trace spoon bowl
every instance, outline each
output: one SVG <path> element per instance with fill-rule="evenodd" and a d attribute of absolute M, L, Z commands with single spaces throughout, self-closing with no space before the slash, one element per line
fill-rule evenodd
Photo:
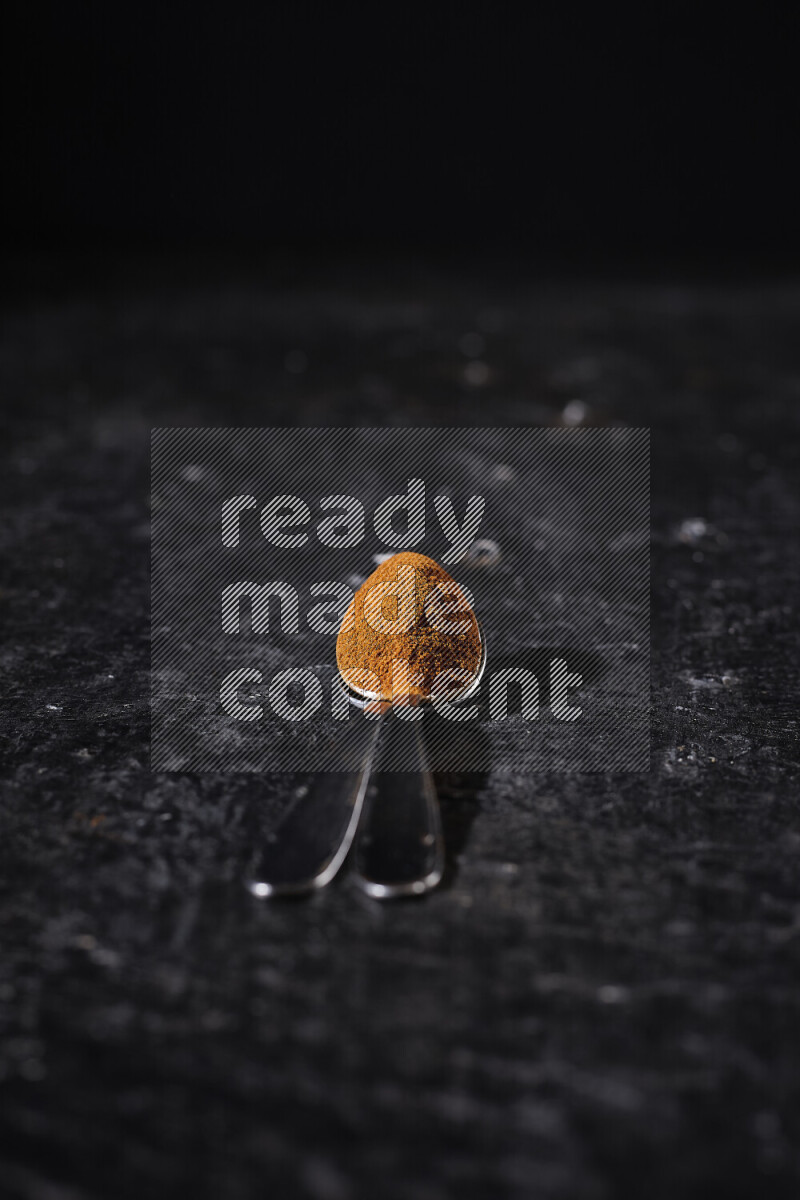
<path fill-rule="evenodd" d="M 374 711 L 379 711 L 378 705 L 392 706 L 392 697 L 360 688 L 349 682 L 343 672 L 339 668 L 339 676 L 346 690 L 349 700 L 354 706 L 367 711 L 370 705 L 375 705 Z M 485 670 L 487 658 L 485 634 L 481 623 L 476 617 L 481 647 L 481 655 L 477 669 L 474 675 L 469 681 L 465 681 L 463 688 L 450 692 L 446 698 L 449 704 L 470 698 L 479 687 Z M 432 704 L 431 696 L 415 695 L 411 700 L 417 705 L 426 707 Z"/>

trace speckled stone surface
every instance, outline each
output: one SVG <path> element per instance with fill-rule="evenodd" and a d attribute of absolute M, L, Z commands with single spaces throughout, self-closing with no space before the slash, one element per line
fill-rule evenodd
<path fill-rule="evenodd" d="M 800 287 L 524 283 L 473 274 L 370 268 L 356 275 L 200 265 L 190 272 L 134 263 L 79 285 L 43 261 L 7 309 L 2 357 L 3 625 L 2 954 L 0 958 L 1 1193 L 33 1200 L 139 1200 L 146 1197 L 427 1200 L 482 1198 L 793 1197 L 800 1182 L 800 820 L 797 778 L 798 419 Z M 310 901 L 258 904 L 238 883 L 254 841 L 277 817 L 295 778 L 151 775 L 148 766 L 148 430 L 170 424 L 548 424 L 561 422 L 648 424 L 653 429 L 652 772 L 642 775 L 443 776 L 440 780 L 450 860 L 445 886 L 428 898 L 380 908 L 343 879 Z"/>

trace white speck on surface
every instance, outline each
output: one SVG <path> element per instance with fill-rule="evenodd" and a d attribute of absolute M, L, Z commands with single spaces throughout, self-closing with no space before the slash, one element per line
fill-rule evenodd
<path fill-rule="evenodd" d="M 189 464 L 182 470 L 182 477 L 188 482 L 194 483 L 199 482 L 204 478 L 205 474 L 204 468 L 195 464 Z"/>
<path fill-rule="evenodd" d="M 598 990 L 598 998 L 602 1004 L 617 1004 L 623 1002 L 627 997 L 627 989 L 617 985 L 603 985 Z"/>
<path fill-rule="evenodd" d="M 490 567 L 501 558 L 501 552 L 497 543 L 491 539 L 477 539 L 470 544 L 464 560 L 470 567 Z"/>
<path fill-rule="evenodd" d="M 588 407 L 583 401 L 575 399 L 568 402 L 565 406 L 562 412 L 562 418 L 565 424 L 573 426 L 580 424 L 585 420 L 588 414 Z"/>
<path fill-rule="evenodd" d="M 681 542 L 691 545 L 695 544 L 708 534 L 711 528 L 703 518 L 697 517 L 685 519 L 678 528 L 678 538 Z"/>
<path fill-rule="evenodd" d="M 693 691 L 700 690 L 718 690 L 722 685 L 722 681 L 714 676 L 702 677 L 695 677 L 688 674 L 687 681 Z"/>

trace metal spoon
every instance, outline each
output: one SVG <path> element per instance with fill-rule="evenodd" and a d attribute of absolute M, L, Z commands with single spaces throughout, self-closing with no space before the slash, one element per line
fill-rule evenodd
<path fill-rule="evenodd" d="M 373 772 L 354 852 L 354 875 L 356 883 L 371 897 L 381 899 L 422 894 L 436 887 L 442 879 L 445 860 L 439 805 L 433 778 L 428 768 L 422 731 L 418 722 L 407 722 L 393 712 L 387 717 L 380 750 L 386 758 L 391 750 L 397 762 L 398 753 L 408 769 Z"/>
<path fill-rule="evenodd" d="M 369 781 L 384 712 L 391 706 L 386 704 L 373 720 L 362 720 L 349 725 L 343 734 L 353 740 L 353 758 L 360 764 L 355 771 L 312 773 L 298 790 L 294 804 L 280 825 L 254 855 L 245 884 L 249 891 L 258 898 L 293 895 L 303 895 L 326 886 L 336 875 L 347 856 L 357 829 Z"/>
<path fill-rule="evenodd" d="M 420 895 L 437 887 L 444 872 L 445 852 L 438 799 L 433 778 L 427 763 L 421 719 L 405 720 L 395 710 L 386 718 L 355 846 L 355 882 L 372 898 L 383 899 Z M 467 699 L 479 686 L 486 663 L 486 643 L 480 623 L 481 658 L 476 675 L 450 701 L 455 702 Z M 381 760 L 388 761 L 390 750 L 394 760 L 408 765 L 401 771 L 380 771 Z M 377 698 L 349 687 L 352 702 L 361 704 Z M 432 703 L 429 697 L 413 697 L 410 707 L 427 707 Z"/>
<path fill-rule="evenodd" d="M 348 724 L 341 734 L 352 740 L 351 758 L 359 764 L 354 771 L 313 773 L 298 791 L 296 801 L 279 827 L 255 855 L 244 885 L 258 898 L 306 894 L 329 884 L 343 864 L 358 829 L 367 795 L 369 812 L 356 854 L 356 881 L 370 897 L 383 899 L 424 893 L 440 883 L 444 866 L 444 850 L 438 801 L 433 780 L 426 762 L 419 721 L 407 721 L 392 713 L 390 700 L 345 684 L 352 704 L 365 711 L 365 718 Z M 373 773 L 378 743 L 384 737 L 384 761 L 391 749 L 409 763 L 409 771 Z M 486 663 L 485 639 L 479 622 L 482 652 L 477 674 L 451 701 L 462 700 L 473 694 L 480 682 Z M 426 706 L 430 701 L 419 698 L 412 703 Z"/>

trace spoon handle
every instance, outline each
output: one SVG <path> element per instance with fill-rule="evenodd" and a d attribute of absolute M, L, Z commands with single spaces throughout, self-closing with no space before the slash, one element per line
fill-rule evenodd
<path fill-rule="evenodd" d="M 436 887 L 441 880 L 444 868 L 444 846 L 439 805 L 434 783 L 427 764 L 420 720 L 406 721 L 392 713 L 386 718 L 377 770 L 372 776 L 355 850 L 355 879 L 359 886 L 374 899 L 385 899 L 422 894 Z M 407 764 L 402 771 L 380 771 L 380 761 L 388 762 L 390 754 L 393 761 Z"/>
<path fill-rule="evenodd" d="M 267 838 L 254 857 L 245 884 L 251 894 L 259 898 L 302 895 L 326 886 L 338 872 L 348 853 L 359 824 L 383 718 L 382 714 L 374 719 L 354 721 L 346 734 L 354 740 L 353 754 L 359 766 L 350 772 L 318 772 L 310 775 L 298 791 L 297 800 L 276 830 Z"/>

